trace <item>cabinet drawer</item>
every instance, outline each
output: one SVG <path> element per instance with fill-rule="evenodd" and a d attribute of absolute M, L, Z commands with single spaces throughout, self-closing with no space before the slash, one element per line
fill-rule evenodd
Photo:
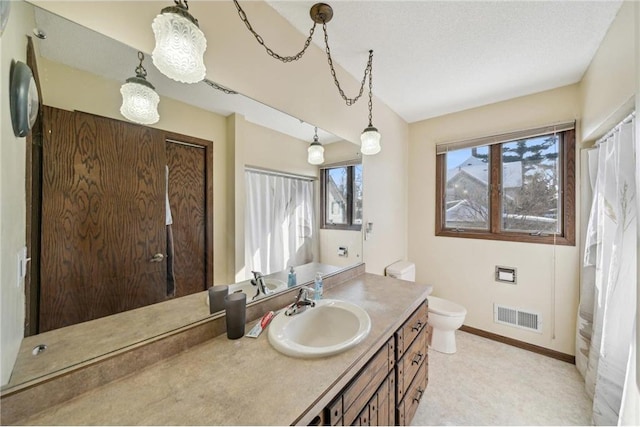
<path fill-rule="evenodd" d="M 403 325 L 395 334 L 396 342 L 396 360 L 400 360 L 413 341 L 417 336 L 426 326 L 428 313 L 426 300 L 419 307 Z"/>
<path fill-rule="evenodd" d="M 403 356 L 396 366 L 397 394 L 397 400 L 401 401 L 407 389 L 411 383 L 418 370 L 427 358 L 427 328 L 423 328 L 420 332 L 417 337 Z"/>
<path fill-rule="evenodd" d="M 390 338 L 383 346 L 334 401 L 327 407 L 326 418 L 325 422 L 330 425 L 335 425 L 342 423 L 349 425 L 357 421 L 361 412 L 375 393 L 375 391 L 385 379 L 393 368 L 395 364 L 394 357 L 394 339 Z"/>
<path fill-rule="evenodd" d="M 411 422 L 426 389 L 427 383 L 427 369 L 428 363 L 424 362 L 421 366 L 414 380 L 408 389 L 403 400 L 397 405 L 397 425 L 409 425 Z"/>
<path fill-rule="evenodd" d="M 370 391 L 377 389 L 387 376 L 392 365 L 389 360 L 393 358 L 393 353 L 391 350 L 391 343 L 394 339 L 390 339 L 378 352 L 367 366 L 362 370 L 358 376 L 347 388 L 343 393 L 344 423 L 348 424 L 352 423 L 362 409 L 367 403 L 373 393 Z"/>

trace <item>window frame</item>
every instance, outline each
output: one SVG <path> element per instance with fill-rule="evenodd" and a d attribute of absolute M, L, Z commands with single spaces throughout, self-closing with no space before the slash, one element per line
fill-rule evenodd
<path fill-rule="evenodd" d="M 528 232 L 508 231 L 502 230 L 502 197 L 501 193 L 502 181 L 502 145 L 514 141 L 528 137 L 523 137 L 489 145 L 490 166 L 489 179 L 489 230 L 459 230 L 445 227 L 446 187 L 446 153 L 436 154 L 436 204 L 435 235 L 438 236 L 480 239 L 575 246 L 575 128 L 556 133 L 559 137 L 559 165 L 562 182 L 560 201 L 562 212 L 560 220 L 560 234 L 547 233 L 536 235 Z"/>
<path fill-rule="evenodd" d="M 362 166 L 361 162 L 340 163 L 323 166 L 320 170 L 320 228 L 325 229 L 342 230 L 361 231 L 363 224 L 354 224 L 354 194 L 355 172 L 354 170 L 356 166 Z M 335 224 L 326 222 L 326 205 L 327 201 L 326 192 L 326 182 L 328 169 L 347 168 L 347 181 L 349 185 L 347 189 L 346 213 L 347 219 L 347 224 Z"/>

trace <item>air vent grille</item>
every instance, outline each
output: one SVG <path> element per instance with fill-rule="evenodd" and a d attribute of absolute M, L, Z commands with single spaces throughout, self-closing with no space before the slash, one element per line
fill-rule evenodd
<path fill-rule="evenodd" d="M 541 333 L 542 331 L 542 321 L 541 314 L 533 311 L 508 307 L 494 303 L 494 322 L 496 323 L 508 325 Z"/>

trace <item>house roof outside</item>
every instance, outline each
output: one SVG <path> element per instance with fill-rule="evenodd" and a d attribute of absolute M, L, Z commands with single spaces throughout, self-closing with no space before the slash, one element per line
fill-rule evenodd
<path fill-rule="evenodd" d="M 456 167 L 447 170 L 447 183 L 451 181 L 460 174 L 465 174 L 478 181 L 483 185 L 488 186 L 488 180 L 489 172 L 487 163 L 481 159 L 470 155 L 466 160 Z M 523 186 L 522 177 L 522 162 L 516 162 L 503 163 L 502 175 L 503 188 L 507 189 L 514 188 L 519 188 Z"/>

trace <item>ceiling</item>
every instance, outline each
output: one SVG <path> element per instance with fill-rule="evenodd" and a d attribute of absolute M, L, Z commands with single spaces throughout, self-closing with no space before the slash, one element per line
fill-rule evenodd
<path fill-rule="evenodd" d="M 360 82 L 370 49 L 374 50 L 373 70 L 374 94 L 409 123 L 579 82 L 621 6 L 622 0 L 588 1 L 362 1 L 334 0 L 331 4 L 335 15 L 327 25 L 333 60 Z M 131 77 L 137 64 L 137 51 L 78 25 L 37 9 L 36 18 L 38 27 L 47 33 L 47 39 L 38 43 L 42 56 L 118 81 Z M 149 74 L 147 79 L 155 85 L 159 93 L 223 115 L 238 112 L 250 121 L 306 141 L 313 138 L 313 126 L 241 95 L 226 95 L 201 83 L 186 86 L 170 80 L 157 71 L 148 54 L 144 64 Z M 295 1 L 267 0 L 268 4 L 300 31 L 300 43 L 306 38 L 312 23 L 308 13 L 314 1 Z M 321 27 L 317 27 L 313 42 L 324 50 L 324 40 Z M 319 129 L 319 140 L 325 144 L 339 139 Z M 324 77 L 330 78 L 328 64 Z"/>
<path fill-rule="evenodd" d="M 579 82 L 622 4 L 620 0 L 594 1 L 353 1 L 335 0 L 330 3 L 334 12 L 333 18 L 327 25 L 332 58 L 360 82 L 370 49 L 374 50 L 373 70 L 374 94 L 409 123 L 559 87 Z M 302 41 L 313 24 L 308 13 L 315 1 L 267 1 L 271 6 L 301 32 Z M 313 42 L 324 49 L 322 29 L 317 27 Z"/>

